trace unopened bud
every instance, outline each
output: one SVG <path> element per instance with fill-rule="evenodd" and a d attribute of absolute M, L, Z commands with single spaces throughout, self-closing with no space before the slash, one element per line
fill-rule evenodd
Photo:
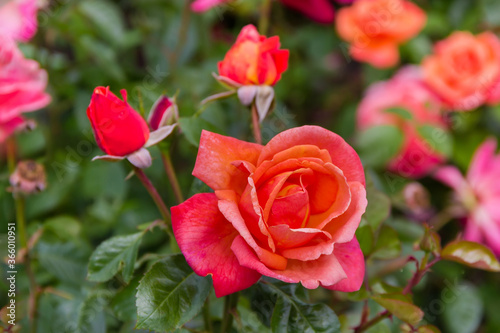
<path fill-rule="evenodd" d="M 429 209 L 431 205 L 430 204 L 429 193 L 424 186 L 417 182 L 412 182 L 404 187 L 403 193 L 405 200 L 407 206 L 412 213 L 418 214 L 425 211 Z"/>
<path fill-rule="evenodd" d="M 17 193 L 30 194 L 42 191 L 46 188 L 46 176 L 45 169 L 42 165 L 37 163 L 34 161 L 27 160 L 29 161 L 20 161 L 17 166 L 14 172 L 10 177 L 11 190 L 13 193 Z"/>
<path fill-rule="evenodd" d="M 152 107 L 148 117 L 148 122 L 152 130 L 154 131 L 161 127 L 175 124 L 178 120 L 179 116 L 178 113 L 178 109 L 175 101 L 162 94 Z"/>

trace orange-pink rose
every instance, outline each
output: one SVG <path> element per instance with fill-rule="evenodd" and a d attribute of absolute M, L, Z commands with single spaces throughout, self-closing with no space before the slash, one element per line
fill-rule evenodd
<path fill-rule="evenodd" d="M 196 163 L 193 174 L 216 192 L 198 194 L 171 210 L 174 234 L 181 250 L 190 265 L 196 273 L 203 276 L 212 275 L 216 295 L 220 297 L 249 287 L 263 275 L 291 283 L 301 282 L 306 288 L 316 288 L 320 286 L 333 290 L 352 291 L 360 289 L 364 275 L 364 260 L 355 233 L 367 205 L 364 172 L 358 155 L 341 137 L 325 129 L 315 126 L 306 126 L 283 131 L 264 146 L 247 142 L 205 131 L 202 135 Z"/>
<path fill-rule="evenodd" d="M 458 31 L 452 34 L 448 38 L 437 43 L 434 54 L 425 58 L 422 65 L 427 84 L 438 94 L 450 109 L 464 111 L 473 109 L 485 103 L 494 104 L 500 102 L 500 41 L 497 36 L 490 32 L 485 32 L 475 36 L 469 32 Z"/>
<path fill-rule="evenodd" d="M 399 53 L 398 46 L 418 34 L 424 26 L 426 21 L 426 13 L 410 1 L 402 0 L 358 0 L 351 6 L 340 9 L 336 21 L 337 30 L 341 38 L 347 41 L 350 45 L 349 52 L 354 59 L 369 63 L 376 67 L 382 68 L 394 66 L 399 62 Z"/>
<path fill-rule="evenodd" d="M 267 85 L 271 86 L 277 83 L 288 66 L 289 51 L 280 49 L 280 44 L 279 37 L 275 36 L 268 38 L 261 36 L 253 25 L 247 25 L 241 31 L 235 43 L 227 53 L 223 61 L 219 62 L 218 67 L 220 76 L 234 82 L 238 85 Z"/>

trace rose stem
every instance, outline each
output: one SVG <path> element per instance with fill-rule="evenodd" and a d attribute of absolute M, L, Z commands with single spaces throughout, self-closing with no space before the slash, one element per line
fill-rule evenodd
<path fill-rule="evenodd" d="M 252 117 L 252 124 L 254 136 L 256 143 L 261 144 L 262 144 L 262 138 L 260 129 L 260 125 L 258 112 L 255 103 L 252 103 L 251 109 Z"/>
<path fill-rule="evenodd" d="M 205 331 L 210 332 L 214 332 L 213 330 L 213 326 L 211 321 L 210 310 L 210 297 L 208 297 L 205 302 L 203 308 L 203 315 Z"/>
<path fill-rule="evenodd" d="M 265 35 L 266 35 L 269 25 L 271 10 L 272 1 L 270 0 L 262 0 L 262 4 L 260 10 L 259 30 L 260 34 Z"/>
<path fill-rule="evenodd" d="M 236 312 L 236 308 L 238 301 L 239 293 L 237 292 L 226 296 L 225 295 L 224 306 L 224 311 L 221 329 L 220 333 L 225 333 L 231 331 L 233 319 L 233 314 L 235 310 Z"/>
<path fill-rule="evenodd" d="M 162 216 L 165 222 L 169 221 L 171 220 L 171 216 L 169 211 L 158 192 L 152 183 L 143 171 L 143 170 L 133 165 L 132 166 L 135 173 L 146 189 L 154 201 Z M 166 229 L 170 230 L 169 228 Z"/>
<path fill-rule="evenodd" d="M 185 42 L 187 35 L 189 26 L 191 13 L 190 5 L 191 1 L 189 0 L 185 0 L 181 18 L 181 23 L 177 43 L 173 53 L 170 58 L 171 62 L 170 67 L 174 71 L 177 67 L 177 62 Z"/>
<path fill-rule="evenodd" d="M 38 287 L 32 270 L 27 239 L 26 222 L 24 211 L 25 201 L 21 194 L 13 194 L 16 210 L 16 216 L 19 238 L 20 248 L 26 250 L 24 261 L 25 270 L 29 280 L 30 290 L 28 305 L 28 315 L 31 324 L 30 329 L 32 333 L 36 332 L 36 323 L 37 295 Z M 15 142 L 13 138 L 7 140 L 7 155 L 9 170 L 11 174 L 14 172 L 16 163 Z"/>
<path fill-rule="evenodd" d="M 167 151 L 162 149 L 161 154 L 165 169 L 175 196 L 177 201 L 180 205 L 184 200 L 182 193 L 175 170 L 173 166 L 172 161 L 170 155 Z"/>
<path fill-rule="evenodd" d="M 390 317 L 390 312 L 386 310 L 387 311 L 382 312 L 372 319 L 361 326 L 355 328 L 354 333 L 360 333 L 365 331 L 371 327 L 375 325 L 386 318 Z"/>
<path fill-rule="evenodd" d="M 401 294 L 407 294 L 411 292 L 411 289 L 417 285 L 426 272 L 428 272 L 433 265 L 441 260 L 440 256 L 436 256 L 431 262 L 427 263 L 429 255 L 429 253 L 427 253 L 419 266 L 417 259 L 411 258 L 408 260 L 415 260 L 417 267 L 417 269 L 415 273 L 403 290 Z M 380 322 L 382 320 L 391 316 L 389 311 L 385 310 L 373 318 L 369 321 L 359 326 L 354 329 L 354 333 L 361 333 Z"/>

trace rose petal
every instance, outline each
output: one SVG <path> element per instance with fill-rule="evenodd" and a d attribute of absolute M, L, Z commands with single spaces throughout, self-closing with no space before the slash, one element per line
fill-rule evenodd
<path fill-rule="evenodd" d="M 330 234 L 335 242 L 342 243 L 349 242 L 353 238 L 361 220 L 361 218 L 365 211 L 367 206 L 366 190 L 364 186 L 357 182 L 350 182 L 349 186 L 351 194 L 351 201 L 347 210 L 341 215 L 330 221 L 330 222 L 322 229 Z"/>
<path fill-rule="evenodd" d="M 260 274 L 253 270 L 241 266 L 233 252 L 229 250 L 234 238 L 239 234 L 219 211 L 217 205 L 218 200 L 214 194 L 203 193 L 194 196 L 180 205 L 171 208 L 172 218 L 172 225 L 175 237 L 183 254 L 189 264 L 197 274 L 203 276 L 212 275 L 216 297 L 220 297 L 248 288 L 260 279 Z"/>
<path fill-rule="evenodd" d="M 491 138 L 482 143 L 481 146 L 475 152 L 467 174 L 467 179 L 470 183 L 474 183 L 484 176 L 487 171 L 491 171 L 491 165 L 494 158 L 497 144 L 495 138 Z"/>
<path fill-rule="evenodd" d="M 277 247 L 281 249 L 283 254 L 285 253 L 282 249 L 293 248 L 303 245 L 307 243 L 316 237 L 324 241 L 330 240 L 331 236 L 327 233 L 321 230 L 308 228 L 293 229 L 289 226 L 285 224 L 280 225 L 269 226 L 269 231 L 272 236 L 276 241 Z"/>
<path fill-rule="evenodd" d="M 242 160 L 255 165 L 261 150 L 262 146 L 255 144 L 246 142 L 233 138 L 217 134 L 204 130 L 202 132 L 198 154 L 193 172 L 193 175 L 201 180 L 210 187 L 215 190 L 233 189 L 240 195 L 245 188 L 247 183 L 247 175 L 234 166 L 231 162 Z"/>
<path fill-rule="evenodd" d="M 332 285 L 327 285 L 323 284 L 323 287 L 331 290 L 335 290 L 345 292 L 351 292 L 359 290 L 363 282 L 365 273 L 365 264 L 363 255 L 358 242 L 356 238 L 354 238 L 349 242 L 340 244 L 336 242 L 333 254 L 338 260 L 343 270 L 347 276 L 346 278 Z"/>
<path fill-rule="evenodd" d="M 468 186 L 465 179 L 457 168 L 453 166 L 446 166 L 440 168 L 434 173 L 433 177 L 443 183 L 447 185 L 457 191 L 460 192 Z"/>
<path fill-rule="evenodd" d="M 280 255 L 272 252 L 262 247 L 255 241 L 254 237 L 250 232 L 239 210 L 236 202 L 225 200 L 219 200 L 218 205 L 219 209 L 228 221 L 232 223 L 233 227 L 237 230 L 240 236 L 255 252 L 260 260 L 270 267 L 281 270 L 287 268 L 287 259 Z"/>
<path fill-rule="evenodd" d="M 315 126 L 304 126 L 284 131 L 273 138 L 263 149 L 258 159 L 257 166 L 267 160 L 272 160 L 275 155 L 287 149 L 295 146 L 310 145 L 316 146 L 320 149 L 326 149 L 330 154 L 333 164 L 343 171 L 348 182 L 355 181 L 365 184 L 365 180 L 364 171 L 359 157 L 353 148 L 345 142 L 343 138 L 336 134 L 321 127 Z"/>
<path fill-rule="evenodd" d="M 320 284 L 325 285 L 332 285 L 347 277 L 347 276 L 339 262 L 334 255 L 323 256 L 316 260 L 310 261 L 289 260 L 285 270 L 275 270 L 268 267 L 260 260 L 241 236 L 237 236 L 233 242 L 231 248 L 241 265 L 257 271 L 263 275 L 278 279 L 285 282 L 292 283 L 296 283 L 301 282 L 303 286 L 309 289 L 316 289 Z"/>

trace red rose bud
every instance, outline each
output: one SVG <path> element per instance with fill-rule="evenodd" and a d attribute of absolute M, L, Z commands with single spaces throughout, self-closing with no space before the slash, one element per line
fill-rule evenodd
<path fill-rule="evenodd" d="M 148 117 L 148 122 L 152 130 L 156 130 L 162 127 L 166 126 L 171 125 L 177 122 L 178 116 L 178 109 L 175 100 L 170 99 L 167 96 L 161 95 L 152 107 Z"/>
<path fill-rule="evenodd" d="M 10 190 L 14 193 L 30 194 L 42 191 L 46 188 L 46 175 L 45 170 L 43 165 L 39 164 L 34 161 L 20 161 L 17 166 L 14 172 L 9 179 L 11 186 Z"/>
<path fill-rule="evenodd" d="M 289 51 L 280 49 L 280 44 L 279 37 L 275 36 L 268 38 L 261 36 L 253 25 L 247 25 L 241 31 L 235 43 L 227 53 L 223 61 L 218 63 L 220 81 L 232 85 L 275 85 L 280 79 L 283 72 L 287 69 L 288 65 Z"/>
<path fill-rule="evenodd" d="M 108 87 L 98 87 L 94 90 L 89 107 L 87 109 L 87 115 L 91 123 L 92 127 L 98 145 L 107 155 L 123 157 L 139 150 L 144 147 L 149 138 L 150 134 L 147 123 L 138 112 L 133 109 L 127 102 L 127 94 L 125 90 L 121 90 L 123 101 L 111 92 Z"/>

